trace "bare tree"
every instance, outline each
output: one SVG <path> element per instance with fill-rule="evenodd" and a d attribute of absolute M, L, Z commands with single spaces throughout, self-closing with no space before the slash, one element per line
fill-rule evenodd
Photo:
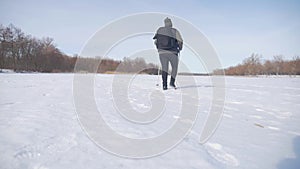
<path fill-rule="evenodd" d="M 244 72 L 248 75 L 256 75 L 261 74 L 262 70 L 261 62 L 260 59 L 261 61 L 261 56 L 257 54 L 255 54 L 253 53 L 250 57 L 245 59 L 243 62 L 243 64 L 246 68 L 247 72 Z"/>
<path fill-rule="evenodd" d="M 276 71 L 276 75 L 278 75 L 282 73 L 284 60 L 283 61 L 283 56 L 281 55 L 277 55 L 273 57 L 275 69 Z"/>

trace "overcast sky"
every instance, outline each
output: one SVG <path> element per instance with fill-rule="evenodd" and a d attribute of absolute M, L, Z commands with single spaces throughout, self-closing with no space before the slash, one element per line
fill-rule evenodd
<path fill-rule="evenodd" d="M 247 2 L 238 0 L 217 1 L 209 0 L 205 1 L 197 0 L 191 1 L 187 0 L 183 1 L 168 0 L 164 1 L 154 0 L 150 1 L 140 0 L 121 1 L 109 0 L 105 1 L 97 0 L 76 1 L 72 0 L 61 1 L 51 0 L 36 1 L 32 0 L 0 0 L 0 24 L 7 26 L 10 22 L 20 28 L 25 32 L 39 38 L 44 37 L 52 37 L 60 50 L 68 55 L 78 54 L 91 36 L 104 25 L 118 18 L 135 13 L 148 12 L 162 12 L 181 17 L 196 26 L 210 41 L 215 48 L 224 67 L 238 64 L 252 53 L 257 53 L 262 55 L 264 59 L 269 59 L 276 55 L 283 55 L 286 59 L 290 59 L 295 56 L 300 54 L 300 1 L 294 0 L 252 0 Z M 192 66 L 197 71 L 199 71 L 196 64 Z M 189 56 L 183 56 L 184 52 L 181 57 L 189 58 Z M 155 48 L 153 45 L 148 48 Z M 119 51 L 116 55 L 121 55 Z M 117 57 L 122 58 L 125 56 L 118 56 Z"/>

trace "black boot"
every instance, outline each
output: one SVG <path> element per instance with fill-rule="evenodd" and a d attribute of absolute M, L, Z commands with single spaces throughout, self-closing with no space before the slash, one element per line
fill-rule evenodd
<path fill-rule="evenodd" d="M 168 73 L 164 71 L 162 73 L 163 86 L 163 90 L 167 90 L 167 79 Z"/>
<path fill-rule="evenodd" d="M 171 77 L 170 86 L 176 88 L 175 82 L 175 78 Z"/>

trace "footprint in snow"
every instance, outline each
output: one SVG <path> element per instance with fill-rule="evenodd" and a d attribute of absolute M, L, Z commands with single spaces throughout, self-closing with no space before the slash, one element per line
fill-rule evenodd
<path fill-rule="evenodd" d="M 217 143 L 206 143 L 205 146 L 205 148 L 209 155 L 219 162 L 220 162 L 228 166 L 237 166 L 239 165 L 239 161 L 237 159 L 234 155 L 228 153 L 224 150 L 222 145 Z"/>
<path fill-rule="evenodd" d="M 36 169 L 46 169 L 46 168 L 43 164 L 49 163 L 53 162 L 58 158 L 68 151 L 73 147 L 77 145 L 77 143 L 74 139 L 76 135 L 70 135 L 72 136 L 60 137 L 52 137 L 45 140 L 37 144 L 33 145 L 27 145 L 21 148 L 14 154 L 13 159 L 14 168 L 17 169 L 22 168 L 27 169 L 31 168 Z"/>
<path fill-rule="evenodd" d="M 263 119 L 263 117 L 258 115 L 250 115 L 250 117 L 257 119 Z"/>
<path fill-rule="evenodd" d="M 272 126 L 267 126 L 267 128 L 271 130 L 280 131 L 280 128 Z"/>

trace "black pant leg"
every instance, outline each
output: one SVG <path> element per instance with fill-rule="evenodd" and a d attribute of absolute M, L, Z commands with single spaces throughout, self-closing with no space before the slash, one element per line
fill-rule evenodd
<path fill-rule="evenodd" d="M 162 76 L 163 86 L 167 86 L 168 68 L 169 70 L 168 65 L 169 67 L 169 60 L 168 53 L 160 53 L 159 56 L 161 64 L 162 72 Z"/>

